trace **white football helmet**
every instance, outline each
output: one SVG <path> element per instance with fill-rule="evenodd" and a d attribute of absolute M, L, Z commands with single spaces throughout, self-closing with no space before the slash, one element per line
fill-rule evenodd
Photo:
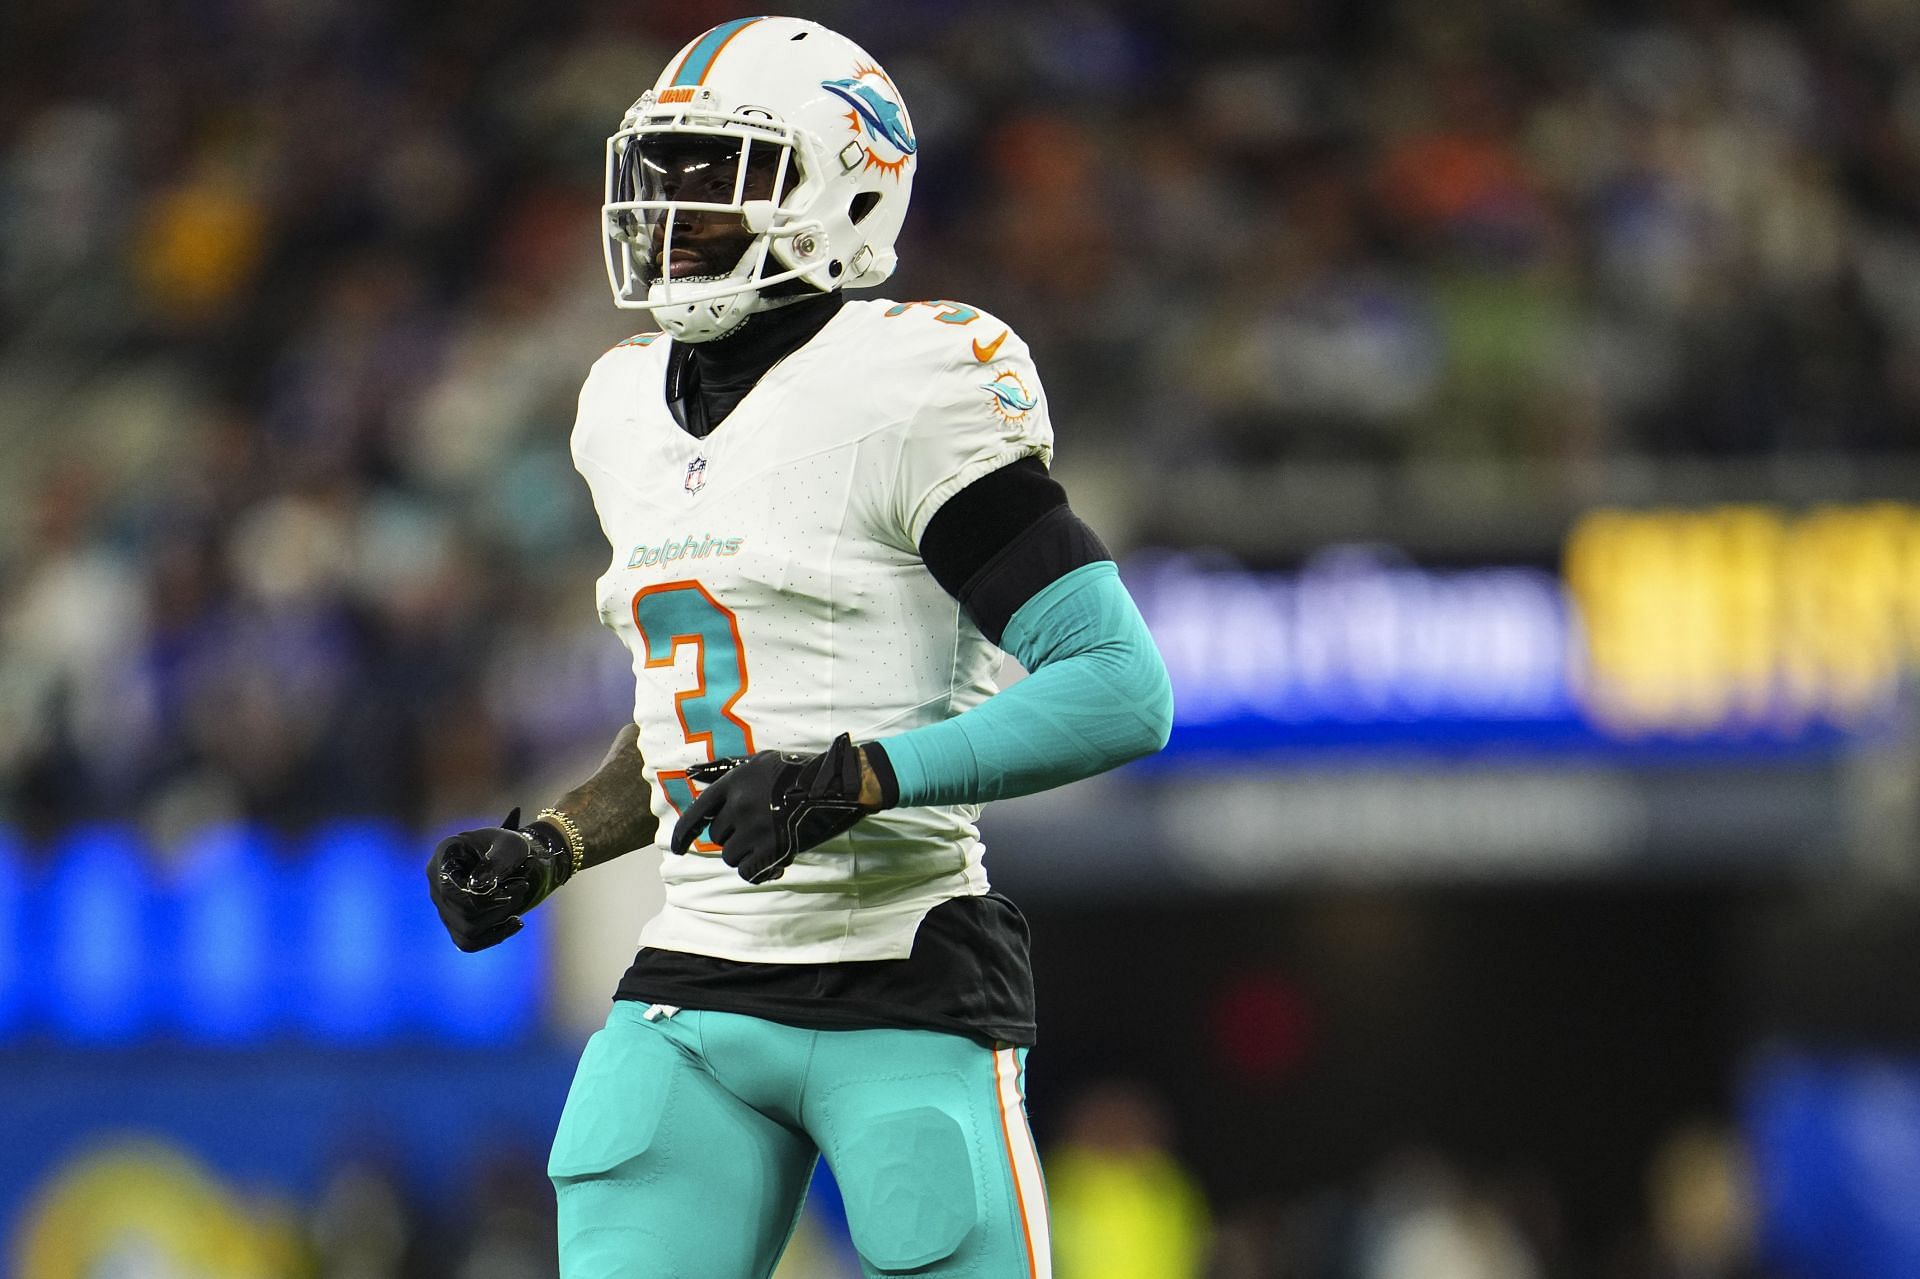
<path fill-rule="evenodd" d="M 915 169 L 917 142 L 905 105 L 889 77 L 857 44 L 815 22 L 783 17 L 756 17 L 722 23 L 686 46 L 626 114 L 607 144 L 603 239 L 610 284 L 617 307 L 652 310 L 656 322 L 679 341 L 699 342 L 725 335 L 756 311 L 806 295 L 801 288 L 766 290 L 793 280 L 820 291 L 877 285 L 891 275 Z M 685 251 L 675 262 L 674 233 L 689 223 L 685 216 L 739 216 L 752 238 L 738 262 L 722 273 L 700 272 Z"/>

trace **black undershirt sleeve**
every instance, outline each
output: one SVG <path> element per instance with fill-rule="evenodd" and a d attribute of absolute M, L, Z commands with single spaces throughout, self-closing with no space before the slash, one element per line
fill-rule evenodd
<path fill-rule="evenodd" d="M 942 505 L 927 526 L 920 543 L 921 557 L 939 584 L 958 601 L 981 632 L 998 645 L 1013 614 L 1043 588 L 1077 567 L 1113 558 L 1097 535 L 1069 509 L 1065 492 L 1036 457 L 1017 460 L 973 482 Z"/>

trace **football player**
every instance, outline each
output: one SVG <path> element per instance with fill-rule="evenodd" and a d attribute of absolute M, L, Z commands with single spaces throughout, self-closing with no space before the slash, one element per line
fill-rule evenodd
<path fill-rule="evenodd" d="M 527 823 L 460 833 L 440 843 L 428 868 L 434 899 L 457 944 L 471 951 L 505 940 L 528 910 L 585 868 L 664 838 L 665 908 L 646 925 L 607 1022 L 586 1046 L 551 1152 L 564 1277 L 634 1276 L 729 1279 L 770 1274 L 795 1222 L 815 1159 L 824 1154 L 843 1193 L 853 1241 L 869 1274 L 1049 1275 L 1045 1198 L 1024 1108 L 1024 1062 L 1035 1033 L 1027 928 L 1016 906 L 990 888 L 975 823 L 980 804 L 1085 778 L 1163 747 L 1173 710 L 1166 672 L 1108 553 L 1050 477 L 1050 410 L 1027 346 L 1001 320 L 961 302 L 848 301 L 845 292 L 887 279 L 918 161 L 918 140 L 900 91 L 872 57 L 815 22 L 765 16 L 722 23 L 682 49 L 609 138 L 603 231 L 615 304 L 649 310 L 660 330 L 623 341 L 594 364 L 582 392 L 571 446 L 613 552 L 597 587 L 600 615 L 632 651 L 634 717 L 593 777 Z M 1002 649 L 1031 675 L 996 693 Z"/>

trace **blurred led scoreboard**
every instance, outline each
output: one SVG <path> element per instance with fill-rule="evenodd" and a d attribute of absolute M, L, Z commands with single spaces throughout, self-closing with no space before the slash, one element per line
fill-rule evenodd
<path fill-rule="evenodd" d="M 1877 504 L 1793 513 L 1766 506 L 1726 506 L 1702 510 L 1596 511 L 1579 521 L 1566 540 L 1561 573 L 1534 567 L 1421 568 L 1383 547 L 1333 547 L 1292 573 L 1259 573 L 1193 554 L 1148 556 L 1129 565 L 1128 578 L 1174 675 L 1177 709 L 1172 761 L 1204 755 L 1408 747 L 1648 754 L 1771 754 L 1827 748 L 1889 721 L 1920 651 L 1920 506 Z"/>

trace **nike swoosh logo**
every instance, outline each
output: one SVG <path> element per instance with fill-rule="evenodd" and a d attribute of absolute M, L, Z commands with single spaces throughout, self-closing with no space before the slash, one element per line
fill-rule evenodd
<path fill-rule="evenodd" d="M 972 352 L 976 359 L 982 363 L 990 362 L 1009 335 L 1010 330 L 1003 330 L 1002 334 L 990 344 L 983 346 L 976 338 L 972 343 Z"/>

